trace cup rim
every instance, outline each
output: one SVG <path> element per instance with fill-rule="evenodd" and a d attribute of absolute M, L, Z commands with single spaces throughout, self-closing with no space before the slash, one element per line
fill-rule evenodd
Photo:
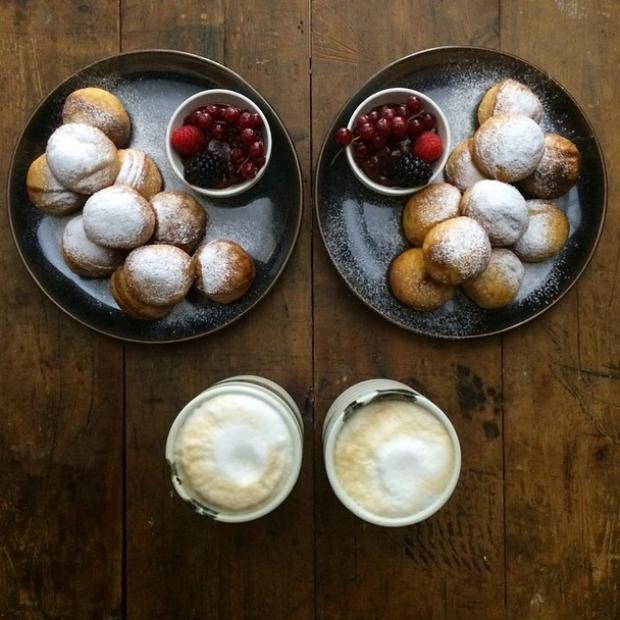
<path fill-rule="evenodd" d="M 434 162 L 435 170 L 426 184 L 411 188 L 398 188 L 388 187 L 375 182 L 366 175 L 357 164 L 354 159 L 351 146 L 345 148 L 347 160 L 352 170 L 360 182 L 370 189 L 378 193 L 389 196 L 406 196 L 414 193 L 433 183 L 443 171 L 451 150 L 451 133 L 448 121 L 442 109 L 432 98 L 417 90 L 401 87 L 395 87 L 378 91 L 366 98 L 360 103 L 352 114 L 347 124 L 347 128 L 352 131 L 358 118 L 377 99 L 389 94 L 398 95 L 416 96 L 428 104 L 432 112 L 437 116 L 444 128 L 446 136 L 442 155 L 438 162 Z"/>
<path fill-rule="evenodd" d="M 165 138 L 166 155 L 174 173 L 185 185 L 197 193 L 211 198 L 224 198 L 236 196 L 245 192 L 255 185 L 264 175 L 271 159 L 272 149 L 272 137 L 269 123 L 261 108 L 248 97 L 238 92 L 227 89 L 209 89 L 198 92 L 182 101 L 172 114 L 167 126 Z M 233 97 L 244 102 L 247 107 L 260 115 L 263 123 L 263 139 L 265 146 L 265 162 L 254 178 L 238 184 L 221 189 L 214 189 L 202 188 L 191 184 L 186 181 L 178 164 L 179 157 L 174 151 L 171 144 L 171 135 L 180 116 L 187 113 L 187 107 L 198 100 L 211 95 L 226 97 Z"/>
<path fill-rule="evenodd" d="M 439 497 L 425 509 L 412 515 L 401 517 L 383 517 L 364 508 L 346 493 L 335 472 L 334 457 L 335 442 L 344 423 L 344 415 L 348 406 L 360 398 L 359 394 L 350 400 L 331 415 L 328 413 L 325 419 L 324 454 L 325 467 L 329 482 L 335 494 L 345 507 L 358 517 L 365 521 L 375 525 L 386 527 L 401 527 L 415 524 L 424 521 L 440 510 L 449 500 L 457 486 L 461 471 L 462 457 L 460 444 L 457 433 L 448 416 L 436 405 L 430 400 L 409 386 L 387 379 L 391 385 L 385 388 L 370 388 L 370 384 L 376 380 L 369 380 L 361 382 L 350 387 L 346 391 L 355 389 L 359 386 L 368 385 L 370 392 L 366 393 L 366 397 L 372 396 L 374 391 L 384 394 L 392 392 L 402 395 L 403 390 L 410 392 L 412 398 L 427 411 L 435 416 L 443 425 L 450 437 L 454 452 L 454 461 L 452 471 L 447 485 Z M 373 395 L 368 402 L 375 400 Z"/>
<path fill-rule="evenodd" d="M 190 503 L 199 514 L 220 522 L 237 523 L 252 521 L 266 515 L 276 509 L 289 496 L 297 481 L 301 470 L 303 454 L 303 429 L 296 418 L 295 411 L 290 409 L 290 405 L 279 395 L 258 384 L 245 384 L 236 377 L 234 381 L 225 381 L 217 383 L 207 388 L 190 400 L 175 417 L 170 427 L 165 444 L 165 456 L 174 490 L 183 501 Z M 198 499 L 195 494 L 189 493 L 178 472 L 175 456 L 175 444 L 179 432 L 188 417 L 204 402 L 216 396 L 229 393 L 250 395 L 261 399 L 266 402 L 278 412 L 289 429 L 293 443 L 293 463 L 286 482 L 276 495 L 259 508 L 251 511 L 240 513 L 226 512 L 209 507 L 208 503 L 204 498 Z"/>

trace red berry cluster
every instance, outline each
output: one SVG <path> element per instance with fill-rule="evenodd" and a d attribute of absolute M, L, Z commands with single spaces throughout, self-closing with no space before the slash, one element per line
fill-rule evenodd
<path fill-rule="evenodd" d="M 376 182 L 386 186 L 396 185 L 391 177 L 391 171 L 395 163 L 404 155 L 410 153 L 430 164 L 440 158 L 443 152 L 443 145 L 440 137 L 436 132 L 436 118 L 432 113 L 425 111 L 422 101 L 417 96 L 410 96 L 404 104 L 392 103 L 378 106 L 358 117 L 353 132 L 346 128 L 339 128 L 335 133 L 335 141 L 343 147 L 352 146 L 354 159 L 367 176 Z"/>
<path fill-rule="evenodd" d="M 263 123 L 262 118 L 258 113 L 240 109 L 232 105 L 220 104 L 210 104 L 192 111 L 185 119 L 182 126 L 174 130 L 171 136 L 171 143 L 174 149 L 183 156 L 189 157 L 210 151 L 223 159 L 226 171 L 217 187 L 220 189 L 252 179 L 265 164 L 265 147 L 262 130 Z"/>

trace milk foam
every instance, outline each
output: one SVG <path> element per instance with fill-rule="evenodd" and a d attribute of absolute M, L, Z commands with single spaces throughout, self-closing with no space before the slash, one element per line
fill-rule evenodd
<path fill-rule="evenodd" d="M 415 515 L 432 505 L 448 486 L 455 465 L 455 453 L 451 438 L 445 426 L 438 418 L 415 403 L 395 399 L 372 402 L 357 411 L 344 424 L 335 442 L 334 461 L 336 475 L 345 492 L 363 508 L 376 515 L 386 517 L 405 517 Z"/>
<path fill-rule="evenodd" d="M 179 431 L 175 444 L 176 465 L 183 482 L 213 508 L 229 512 L 243 512 L 257 509 L 271 500 L 285 484 L 293 468 L 293 438 L 292 431 L 278 411 L 257 397 L 239 394 L 221 394 L 205 401 L 190 414 Z"/>

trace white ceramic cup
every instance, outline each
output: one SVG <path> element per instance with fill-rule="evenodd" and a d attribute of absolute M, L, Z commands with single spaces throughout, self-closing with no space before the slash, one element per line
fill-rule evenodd
<path fill-rule="evenodd" d="M 181 498 L 190 503 L 199 514 L 219 521 L 231 523 L 245 522 L 257 519 L 271 512 L 283 502 L 290 493 L 298 478 L 302 462 L 303 440 L 303 420 L 299 409 L 292 397 L 280 385 L 266 378 L 250 375 L 240 375 L 223 380 L 209 387 L 185 405 L 172 424 L 165 444 L 165 455 L 174 489 Z M 207 400 L 222 394 L 232 394 L 249 395 L 264 402 L 279 414 L 289 429 L 292 438 L 293 460 L 286 482 L 268 502 L 253 510 L 245 512 L 228 512 L 210 505 L 194 491 L 184 478 L 182 468 L 176 461 L 176 445 L 178 433 L 189 416 Z"/>
<path fill-rule="evenodd" d="M 395 527 L 411 525 L 425 520 L 437 512 L 450 498 L 458 482 L 461 466 L 461 451 L 457 434 L 447 415 L 428 399 L 406 384 L 383 378 L 364 381 L 351 386 L 339 395 L 329 408 L 323 424 L 323 448 L 326 471 L 331 486 L 338 499 L 355 515 L 366 521 L 380 526 Z M 342 427 L 357 408 L 368 404 L 376 399 L 392 396 L 409 399 L 437 418 L 444 426 L 451 440 L 454 452 L 453 468 L 446 487 L 436 501 L 422 511 L 403 517 L 384 517 L 373 513 L 365 509 L 347 494 L 336 474 L 334 462 L 334 453 L 336 441 Z"/>
<path fill-rule="evenodd" d="M 272 140 L 270 128 L 264 113 L 254 102 L 247 97 L 234 91 L 223 89 L 213 89 L 197 93 L 184 101 L 180 105 L 171 116 L 166 133 L 166 153 L 173 170 L 182 182 L 196 192 L 203 195 L 215 198 L 224 198 L 239 195 L 252 187 L 262 178 L 269 164 L 272 150 Z M 179 154 L 172 148 L 171 141 L 172 132 L 183 124 L 184 119 L 193 111 L 209 104 L 222 104 L 233 105 L 241 109 L 247 109 L 251 112 L 255 112 L 259 114 L 263 122 L 262 131 L 265 150 L 265 163 L 257 173 L 255 177 L 244 182 L 221 189 L 210 189 L 191 185 L 185 180 L 183 172 L 183 163 Z"/>
<path fill-rule="evenodd" d="M 345 149 L 348 162 L 356 177 L 368 188 L 384 195 L 393 196 L 405 196 L 416 192 L 434 181 L 441 174 L 449 155 L 451 147 L 451 135 L 448 122 L 441 108 L 431 99 L 422 93 L 415 90 L 404 88 L 390 88 L 378 92 L 365 99 L 354 111 L 347 125 L 348 129 L 353 131 L 359 116 L 369 112 L 377 106 L 388 104 L 404 104 L 409 96 L 416 95 L 423 103 L 425 111 L 429 112 L 435 115 L 437 123 L 436 130 L 442 141 L 444 150 L 441 158 L 432 164 L 433 173 L 427 184 L 411 188 L 388 187 L 375 182 L 367 176 L 357 164 L 353 156 L 353 149 L 351 145 Z"/>

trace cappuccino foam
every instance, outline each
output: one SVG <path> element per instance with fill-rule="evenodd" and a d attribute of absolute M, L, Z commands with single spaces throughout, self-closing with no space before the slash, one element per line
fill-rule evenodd
<path fill-rule="evenodd" d="M 395 399 L 374 401 L 357 410 L 343 425 L 335 442 L 334 455 L 335 473 L 344 491 L 365 510 L 381 517 L 395 518 L 412 516 L 426 509 L 436 502 L 448 486 L 453 473 L 455 462 L 455 450 L 450 436 L 444 424 L 434 415 L 415 403 Z"/>
<path fill-rule="evenodd" d="M 184 485 L 188 486 L 211 507 L 222 511 L 240 513 L 258 509 L 270 501 L 285 485 L 293 468 L 293 448 L 294 442 L 292 432 L 280 413 L 260 398 L 241 394 L 220 394 L 202 403 L 188 417 L 177 435 L 175 446 L 176 464 Z"/>

